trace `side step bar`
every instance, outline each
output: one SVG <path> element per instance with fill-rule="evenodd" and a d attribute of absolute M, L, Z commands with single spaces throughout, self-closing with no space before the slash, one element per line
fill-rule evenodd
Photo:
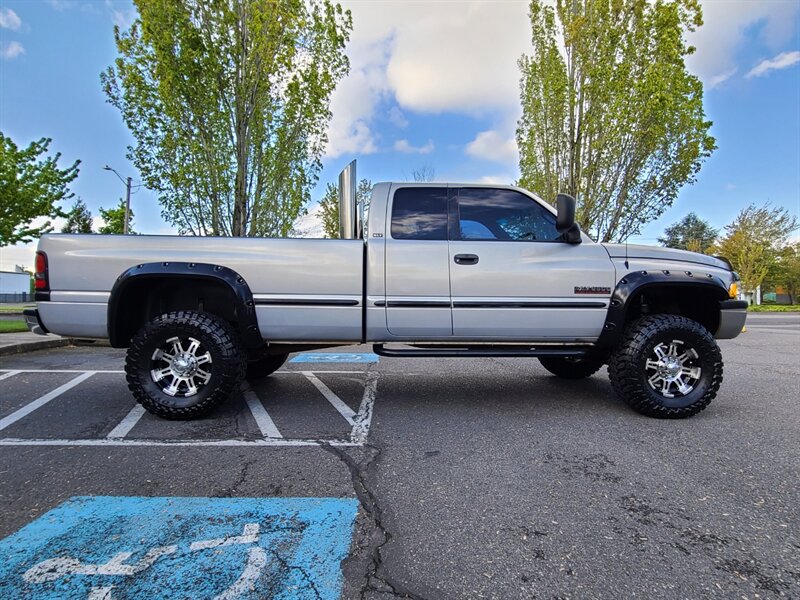
<path fill-rule="evenodd" d="M 382 344 L 375 344 L 372 349 L 376 354 L 386 357 L 419 357 L 423 358 L 462 357 L 534 357 L 547 356 L 581 358 L 590 353 L 591 348 L 560 347 L 534 348 L 501 346 L 497 347 L 453 347 L 431 348 L 411 348 L 405 349 L 387 348 Z"/>

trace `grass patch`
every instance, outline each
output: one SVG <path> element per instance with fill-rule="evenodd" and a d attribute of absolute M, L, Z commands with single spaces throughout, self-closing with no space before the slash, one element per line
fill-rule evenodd
<path fill-rule="evenodd" d="M 748 306 L 748 311 L 753 312 L 800 312 L 800 305 L 769 305 L 764 304 L 760 305 L 754 305 Z"/>
<path fill-rule="evenodd" d="M 2 304 L 0 307 L 0 313 L 22 313 L 23 310 L 29 308 L 34 308 L 37 306 L 34 304 Z"/>
<path fill-rule="evenodd" d="M 0 320 L 0 333 L 9 333 L 24 332 L 29 331 L 25 321 L 19 320 Z"/>

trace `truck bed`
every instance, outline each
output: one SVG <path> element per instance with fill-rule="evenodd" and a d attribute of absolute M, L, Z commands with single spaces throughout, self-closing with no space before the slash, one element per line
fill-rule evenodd
<path fill-rule="evenodd" d="M 39 302 L 40 317 L 47 329 L 60 335 L 107 338 L 107 308 L 110 292 L 117 278 L 129 268 L 143 263 L 180 262 L 220 265 L 235 270 L 249 284 L 255 302 L 261 336 L 272 341 L 359 341 L 362 335 L 364 243 L 360 240 L 231 238 L 162 236 L 71 235 L 47 235 L 40 240 L 39 249 L 47 254 L 49 268 L 50 302 Z"/>

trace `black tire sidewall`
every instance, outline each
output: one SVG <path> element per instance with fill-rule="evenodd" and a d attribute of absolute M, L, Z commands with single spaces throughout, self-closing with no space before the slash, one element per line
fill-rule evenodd
<path fill-rule="evenodd" d="M 136 335 L 132 341 L 126 364 L 129 386 L 140 403 L 150 411 L 166 418 L 190 418 L 206 412 L 224 400 L 232 389 L 231 374 L 242 367 L 236 365 L 243 362 L 236 350 L 235 333 L 227 323 L 211 315 L 186 311 L 163 314 L 145 325 Z M 197 339 L 211 355 L 211 378 L 195 395 L 187 397 L 174 397 L 166 394 L 152 378 L 150 372 L 153 365 L 152 356 L 156 349 L 165 345 L 166 341 L 173 337 L 185 338 L 190 337 Z"/>
<path fill-rule="evenodd" d="M 717 394 L 723 375 L 723 364 L 720 350 L 712 335 L 700 324 L 683 316 L 661 314 L 644 317 L 628 326 L 621 342 L 610 359 L 608 373 L 612 386 L 623 401 L 636 411 L 648 416 L 659 418 L 686 418 L 704 410 Z M 660 343 L 669 342 L 676 339 L 697 350 L 699 363 L 702 370 L 700 379 L 689 394 L 674 398 L 668 398 L 655 391 L 649 384 L 646 363 L 648 359 L 653 357 L 653 349 Z"/>
<path fill-rule="evenodd" d="M 653 402 L 667 408 L 682 409 L 690 407 L 702 399 L 711 387 L 714 376 L 715 364 L 717 360 L 714 354 L 718 352 L 716 345 L 694 330 L 671 326 L 664 328 L 647 340 L 636 360 L 636 368 L 643 391 L 648 394 Z M 648 373 L 646 369 L 646 361 L 654 357 L 654 348 L 663 343 L 668 344 L 674 340 L 681 340 L 687 348 L 693 348 L 699 355 L 698 361 L 701 368 L 701 376 L 690 393 L 684 396 L 677 396 L 673 398 L 666 397 L 652 388 L 648 380 Z"/>

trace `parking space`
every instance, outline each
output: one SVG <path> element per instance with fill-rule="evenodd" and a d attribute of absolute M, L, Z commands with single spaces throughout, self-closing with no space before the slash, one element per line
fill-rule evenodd
<path fill-rule="evenodd" d="M 16 369 L 0 369 L 0 437 L 0 445 L 204 445 L 233 446 L 250 445 L 297 446 L 326 444 L 346 446 L 363 445 L 367 439 L 377 387 L 377 373 L 367 371 L 326 369 L 308 370 L 308 364 L 301 369 L 285 369 L 264 380 L 244 383 L 239 393 L 205 418 L 191 421 L 168 421 L 151 415 L 133 401 L 122 370 Z"/>
<path fill-rule="evenodd" d="M 0 538 L 0 597 L 34 598 L 309 598 L 384 600 L 390 597 L 434 599 L 489 598 L 800 598 L 800 420 L 797 405 L 800 394 L 800 319 L 757 317 L 740 338 L 722 342 L 726 381 L 708 409 L 689 420 L 655 420 L 631 411 L 615 397 L 604 371 L 579 382 L 559 380 L 528 359 L 376 359 L 364 345 L 339 352 L 297 355 L 272 376 L 253 382 L 207 418 L 189 422 L 163 421 L 137 409 L 121 373 L 125 352 L 108 348 L 63 348 L 0 359 Z"/>

